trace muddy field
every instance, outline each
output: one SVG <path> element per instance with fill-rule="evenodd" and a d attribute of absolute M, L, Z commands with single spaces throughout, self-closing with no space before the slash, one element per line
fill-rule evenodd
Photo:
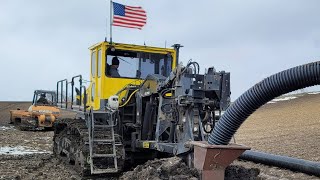
<path fill-rule="evenodd" d="M 315 161 L 320 161 L 319 139 L 320 137 L 320 95 L 316 94 L 306 94 L 291 100 L 278 101 L 266 105 L 253 114 L 243 125 L 235 137 L 236 143 L 244 144 L 255 149 L 281 155 L 285 155 Z M 30 102 L 0 102 L 0 179 L 78 179 L 80 178 L 72 168 L 64 164 L 52 156 L 52 140 L 53 132 L 30 132 L 16 130 L 13 126 L 9 125 L 9 110 L 18 108 L 23 109 L 28 109 Z M 163 160 L 158 160 L 150 161 L 137 167 L 132 171 L 123 174 L 119 179 L 198 179 L 197 171 L 187 168 L 180 158 L 171 158 Z M 316 177 L 268 166 L 241 161 L 236 161 L 228 168 L 227 179 L 314 179 L 320 179 Z M 75 115 L 68 113 L 64 113 L 64 116 L 71 117 Z"/>
<path fill-rule="evenodd" d="M 299 158 L 319 162 L 320 160 L 320 111 L 320 94 L 312 93 L 304 93 L 306 94 L 292 95 L 288 97 L 280 98 L 279 101 L 273 101 L 267 104 L 251 115 L 241 127 L 235 137 L 235 141 L 240 144 L 244 144 L 251 147 L 252 149 L 271 153 L 281 155 Z M 251 163 L 235 162 L 243 165 L 244 163 L 248 167 L 255 167 L 260 169 L 262 174 L 272 175 L 279 178 L 298 179 L 320 179 L 316 177 L 307 175 L 300 173 L 295 173 L 277 168 L 270 168 L 260 165 Z"/>

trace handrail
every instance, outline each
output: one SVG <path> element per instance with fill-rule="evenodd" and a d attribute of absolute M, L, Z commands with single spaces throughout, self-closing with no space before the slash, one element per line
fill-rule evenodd
<path fill-rule="evenodd" d="M 56 101 L 57 99 L 57 104 L 59 103 L 58 99 L 59 91 L 59 84 L 61 84 L 61 91 L 60 95 L 61 103 L 61 107 L 62 109 L 62 105 L 63 93 L 62 95 L 63 91 L 63 85 L 64 83 L 62 82 L 66 82 L 66 100 L 65 104 L 66 104 L 65 108 L 67 109 L 67 104 L 68 100 L 67 102 L 68 94 L 68 80 L 66 79 L 64 79 L 57 82 L 57 94 Z"/>
<path fill-rule="evenodd" d="M 86 87 L 82 85 L 81 85 L 80 89 L 80 93 L 82 88 L 84 89 L 84 96 L 83 100 L 84 108 L 83 112 L 86 112 L 87 96 L 86 91 Z M 80 94 L 80 98 L 81 100 L 81 96 Z M 81 107 L 81 104 L 80 105 Z"/>
<path fill-rule="evenodd" d="M 73 109 L 73 104 L 74 98 L 73 94 L 74 96 L 74 80 L 75 78 L 79 78 L 80 88 L 79 87 L 80 95 L 79 106 L 81 106 L 82 100 L 82 96 L 81 98 L 82 94 L 82 87 L 81 89 L 82 85 L 82 75 L 79 75 L 72 77 L 71 84 L 71 90 L 72 88 L 71 93 L 71 109 Z"/>
<path fill-rule="evenodd" d="M 62 104 L 64 103 L 62 101 L 63 97 L 63 93 L 64 82 L 66 85 L 66 94 L 65 109 L 67 109 L 68 105 L 68 99 L 67 101 L 68 95 L 68 84 L 70 83 L 71 85 L 72 92 L 71 93 L 71 98 L 70 109 L 74 110 L 73 109 L 73 103 L 74 97 L 73 99 L 74 82 L 75 78 L 79 78 L 80 86 L 79 90 L 80 92 L 80 98 L 79 111 L 82 111 L 81 107 L 82 101 L 83 103 L 83 112 L 86 112 L 87 104 L 87 95 L 86 86 L 82 85 L 82 80 L 83 82 L 82 75 L 78 75 L 73 77 L 71 82 L 68 83 L 68 80 L 66 79 L 61 80 L 57 82 L 57 91 L 56 89 L 57 97 L 56 95 L 57 107 L 59 103 L 60 105 L 60 108 L 64 108 Z M 61 93 L 60 94 L 60 103 L 59 101 L 59 95 L 58 97 L 59 91 L 59 85 L 61 86 L 60 89 Z M 83 94 L 81 93 L 84 92 Z"/>

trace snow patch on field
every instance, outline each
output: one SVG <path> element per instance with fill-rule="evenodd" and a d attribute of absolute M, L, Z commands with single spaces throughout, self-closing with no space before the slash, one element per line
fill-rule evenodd
<path fill-rule="evenodd" d="M 268 102 L 268 104 L 270 104 L 282 101 L 286 101 L 298 98 L 295 96 L 288 96 L 286 97 L 282 97 L 274 99 Z"/>
<path fill-rule="evenodd" d="M 5 147 L 0 147 L 0 155 L 23 155 L 39 153 L 51 153 L 49 154 L 53 153 L 51 151 L 41 150 L 33 149 L 29 147 L 25 146 L 18 146 L 14 147 L 4 146 Z"/>
<path fill-rule="evenodd" d="M 320 94 L 319 90 L 318 92 L 310 92 L 307 94 Z"/>
<path fill-rule="evenodd" d="M 15 129 L 14 126 L 0 126 L 0 131 L 10 130 L 14 130 Z"/>
<path fill-rule="evenodd" d="M 280 101 L 286 101 L 298 98 L 299 97 L 303 96 L 307 94 L 320 94 L 320 91 L 312 91 L 314 92 L 303 93 L 297 94 L 299 93 L 295 94 L 287 94 L 283 96 L 276 98 L 268 102 L 268 104 L 273 104 Z"/>
<path fill-rule="evenodd" d="M 294 96 L 288 96 L 290 97 L 286 97 L 274 99 L 271 101 L 275 102 L 284 101 L 290 100 L 298 98 Z"/>
<path fill-rule="evenodd" d="M 277 102 L 269 101 L 268 104 L 272 104 Z"/>
<path fill-rule="evenodd" d="M 287 94 L 283 96 L 276 98 L 268 102 L 268 104 L 272 104 L 280 101 L 286 101 L 298 98 L 299 97 L 301 97 L 307 94 L 312 95 L 320 94 L 320 91 L 313 91 L 315 92 L 311 92 L 296 94 Z"/>

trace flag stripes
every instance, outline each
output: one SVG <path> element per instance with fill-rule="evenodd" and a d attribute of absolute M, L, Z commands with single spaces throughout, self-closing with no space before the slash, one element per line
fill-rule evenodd
<path fill-rule="evenodd" d="M 142 29 L 142 27 L 146 24 L 147 20 L 146 12 L 141 7 L 127 6 L 117 3 L 113 2 L 113 11 L 114 9 L 113 17 L 113 21 L 112 25 L 115 26 L 125 27 L 129 28 L 133 28 Z"/>

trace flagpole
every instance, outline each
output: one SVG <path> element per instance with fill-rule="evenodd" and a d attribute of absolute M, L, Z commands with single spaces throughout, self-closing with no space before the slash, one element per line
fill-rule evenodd
<path fill-rule="evenodd" d="M 106 24 L 105 23 L 106 27 L 106 28 L 105 31 L 106 29 L 105 33 L 106 37 L 105 35 L 105 42 L 107 42 L 108 32 L 108 19 L 107 15 L 108 17 L 108 13 L 106 10 L 106 15 L 105 13 L 106 17 L 105 21 L 106 20 L 105 22 Z M 107 3 L 107 1 L 105 2 Z M 107 4 L 106 5 L 107 8 Z"/>
<path fill-rule="evenodd" d="M 112 18 L 113 4 L 112 0 L 110 0 L 110 43 L 112 43 Z"/>

